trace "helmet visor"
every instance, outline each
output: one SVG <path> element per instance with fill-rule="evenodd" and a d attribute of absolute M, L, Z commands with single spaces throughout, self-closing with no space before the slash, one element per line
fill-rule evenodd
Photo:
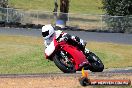
<path fill-rule="evenodd" d="M 45 37 L 49 35 L 49 29 L 48 31 L 42 32 L 42 36 Z"/>

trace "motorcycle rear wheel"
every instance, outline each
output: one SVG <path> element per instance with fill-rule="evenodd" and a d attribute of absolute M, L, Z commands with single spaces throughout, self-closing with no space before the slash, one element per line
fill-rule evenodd
<path fill-rule="evenodd" d="M 89 62 L 90 62 L 91 66 L 89 68 L 90 71 L 95 72 L 102 72 L 104 70 L 104 66 L 102 62 L 100 59 L 98 59 L 100 58 L 93 53 L 91 51 L 87 57 Z"/>
<path fill-rule="evenodd" d="M 65 51 L 63 51 L 66 57 L 67 56 L 69 61 L 70 62 L 66 64 L 65 62 L 64 64 L 65 57 L 64 59 L 64 55 L 63 57 L 60 50 L 59 52 L 58 52 L 54 55 L 53 60 L 55 64 L 62 72 L 67 73 L 75 73 L 76 71 L 74 66 L 72 62 L 72 61 L 69 60 L 69 58 L 71 58 L 69 54 L 68 56 L 68 52 L 67 54 Z"/>

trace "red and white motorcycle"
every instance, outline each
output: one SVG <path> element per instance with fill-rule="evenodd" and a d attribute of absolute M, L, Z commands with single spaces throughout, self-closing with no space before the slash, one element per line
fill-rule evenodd
<path fill-rule="evenodd" d="M 82 68 L 81 64 L 82 65 L 86 63 L 89 63 L 86 65 L 84 65 L 84 69 L 87 70 L 89 70 L 93 72 L 102 72 L 104 68 L 104 66 L 102 62 L 99 58 L 99 57 L 95 55 L 95 54 L 88 50 L 86 51 L 89 52 L 88 55 L 86 55 L 80 50 L 79 49 L 79 48 L 69 44 L 65 41 L 58 42 L 56 38 L 57 37 L 54 37 L 52 42 L 50 44 L 45 50 L 46 59 L 48 59 L 52 61 L 54 61 L 55 65 L 62 71 L 65 73 L 75 73 L 77 71 L 81 70 Z"/>

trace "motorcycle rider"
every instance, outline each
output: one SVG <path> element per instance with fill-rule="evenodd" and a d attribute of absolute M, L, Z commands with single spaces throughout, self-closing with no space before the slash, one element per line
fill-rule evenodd
<path fill-rule="evenodd" d="M 44 41 L 45 46 L 48 47 L 48 44 L 49 46 L 52 41 L 55 35 L 58 42 L 65 41 L 68 43 L 74 45 L 72 46 L 76 46 L 85 54 L 89 53 L 88 52 L 85 48 L 86 42 L 83 41 L 83 40 L 76 36 L 72 36 L 69 34 L 59 30 L 57 29 L 62 29 L 60 27 L 56 26 L 54 27 L 50 24 L 43 26 L 42 29 L 42 34 Z M 54 31 L 57 30 L 59 31 Z"/>

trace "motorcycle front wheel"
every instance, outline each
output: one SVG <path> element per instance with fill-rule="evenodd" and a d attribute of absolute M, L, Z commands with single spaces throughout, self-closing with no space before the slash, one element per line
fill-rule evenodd
<path fill-rule="evenodd" d="M 54 55 L 53 60 L 55 64 L 62 72 L 67 73 L 75 73 L 76 71 L 73 63 L 71 59 L 72 59 L 71 54 L 70 56 L 67 52 L 63 51 L 60 51 L 58 52 Z"/>

